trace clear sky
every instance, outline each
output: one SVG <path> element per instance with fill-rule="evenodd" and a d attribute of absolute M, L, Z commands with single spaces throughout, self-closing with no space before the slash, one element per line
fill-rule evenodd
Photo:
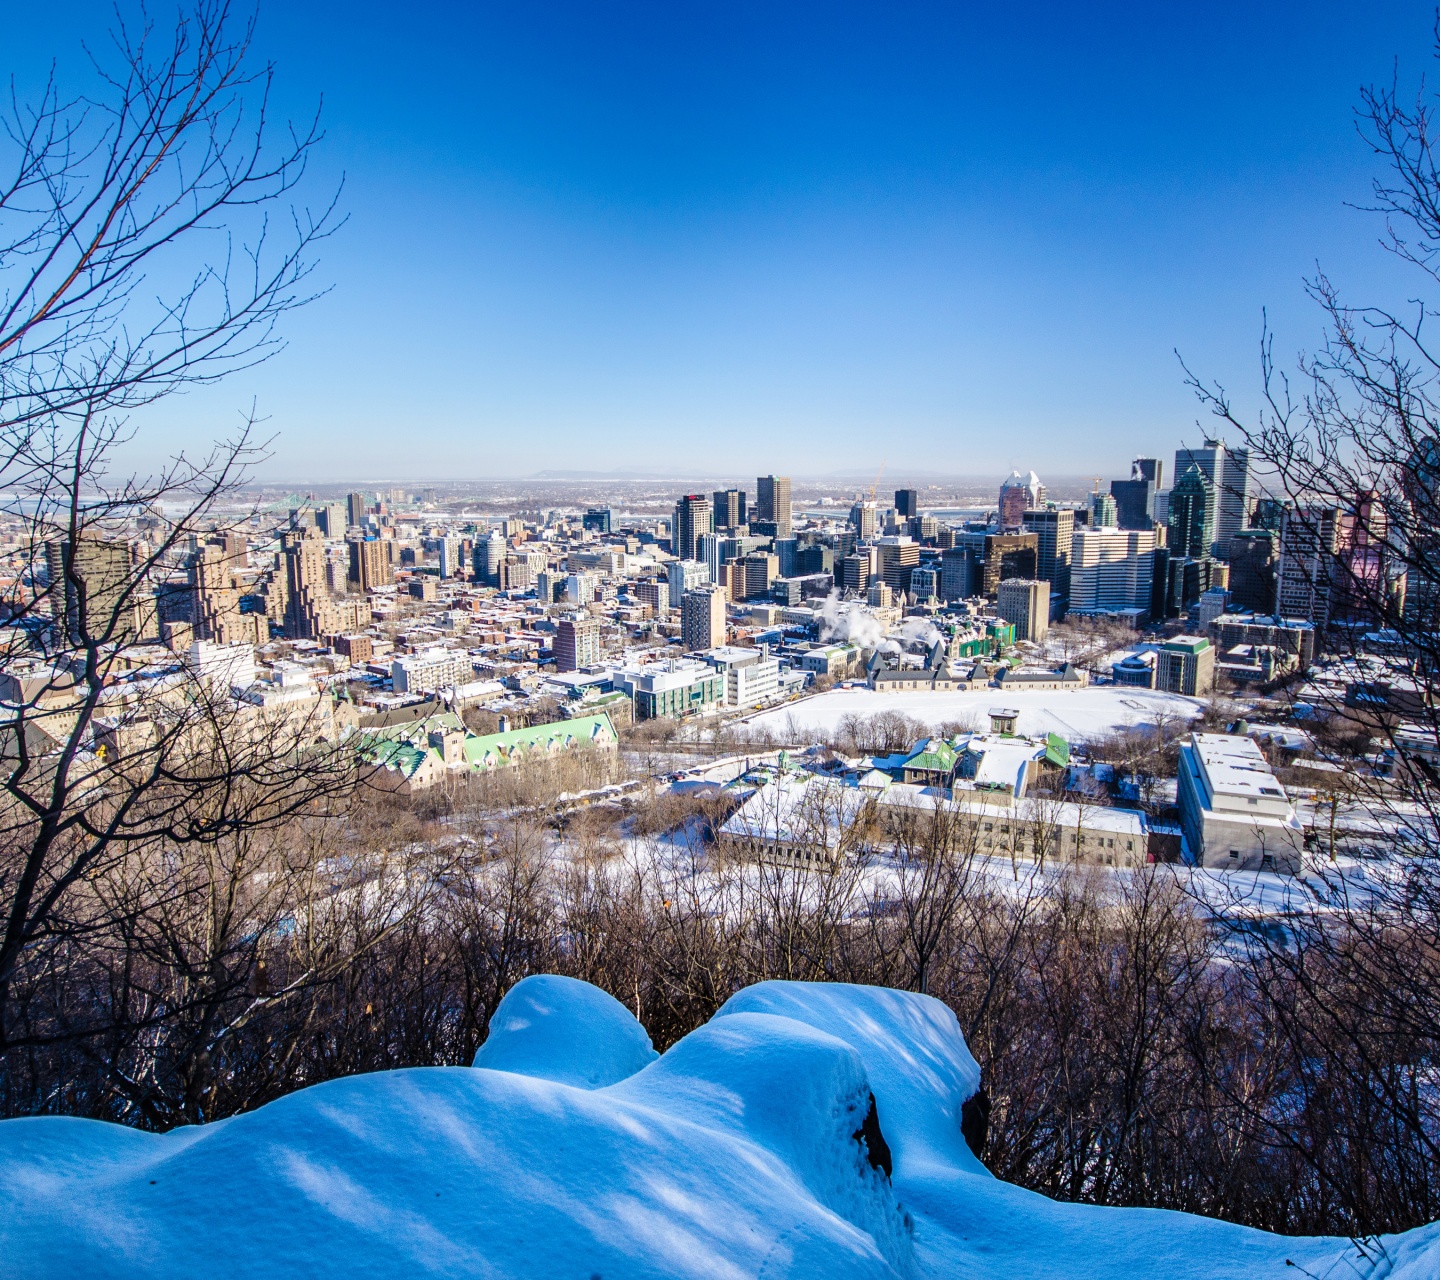
<path fill-rule="evenodd" d="M 259 52 L 277 62 L 281 107 L 301 115 L 323 94 L 327 134 L 315 195 L 343 172 L 349 225 L 325 247 L 320 273 L 334 291 L 287 323 L 288 349 L 268 366 L 154 411 L 143 436 L 156 447 L 217 434 L 253 399 L 280 437 L 267 476 L 294 481 L 501 477 L 558 467 L 732 473 L 955 473 L 1121 474 L 1135 453 L 1167 453 L 1200 433 L 1173 349 L 1252 404 L 1262 309 L 1268 306 L 1280 353 L 1315 344 L 1320 320 L 1300 289 L 1317 260 L 1358 297 L 1392 299 L 1405 290 L 1377 252 L 1375 219 L 1346 206 L 1365 199 L 1373 164 L 1352 123 L 1360 85 L 1399 75 L 1411 87 L 1429 67 L 1434 4 L 1417 2 L 993 3 L 568 2 L 378 4 L 271 0 L 260 7 Z M 8 5 L 0 61 L 26 87 L 53 56 L 62 78 L 82 79 L 79 37 L 104 28 L 109 5 Z"/>

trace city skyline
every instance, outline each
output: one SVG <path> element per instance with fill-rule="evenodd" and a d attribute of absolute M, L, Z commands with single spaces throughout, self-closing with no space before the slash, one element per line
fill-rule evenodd
<path fill-rule="evenodd" d="M 1316 343 L 1321 326 L 1300 285 L 1320 262 L 1344 288 L 1362 276 L 1383 290 L 1393 279 L 1365 213 L 1371 158 L 1351 126 L 1358 88 L 1398 73 L 1402 87 L 1419 81 L 1433 14 L 1420 3 L 1366 6 L 1205 7 L 1204 15 L 1107 4 L 1079 13 L 1048 4 L 1011 17 L 920 5 L 899 15 L 848 9 L 728 7 L 723 15 L 634 5 L 601 19 L 578 5 L 524 12 L 437 4 L 418 24 L 391 24 L 378 6 L 262 8 L 256 53 L 276 61 L 276 117 L 306 118 L 323 97 L 328 138 L 315 157 L 306 199 L 322 205 L 343 176 L 347 227 L 324 244 L 315 283 L 331 292 L 284 321 L 288 349 L 271 363 L 137 414 L 136 466 L 227 433 L 251 406 L 277 440 L 260 479 L 519 479 L 550 468 L 701 471 L 718 436 L 794 476 L 878 466 L 895 432 L 913 434 L 937 474 L 1115 470 L 1136 455 L 1200 443 L 1206 416 L 1185 387 L 1174 349 L 1254 411 L 1261 312 L 1268 308 L 1281 358 Z M 86 88 L 77 31 L 103 28 L 111 10 L 92 2 L 13 15 L 4 68 L 30 96 L 53 58 L 62 88 Z"/>

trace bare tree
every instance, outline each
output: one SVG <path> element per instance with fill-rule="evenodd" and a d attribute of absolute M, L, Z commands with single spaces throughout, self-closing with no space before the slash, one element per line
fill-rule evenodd
<path fill-rule="evenodd" d="M 135 679 L 133 652 L 156 632 L 154 588 L 242 482 L 262 448 L 250 419 L 230 438 L 196 455 L 182 453 L 148 476 L 116 470 L 136 432 L 131 415 L 169 394 L 249 367 L 278 350 L 277 321 L 310 298 L 313 249 L 335 224 L 333 202 L 315 216 L 288 204 L 320 135 L 316 123 L 276 135 L 267 108 L 272 71 L 250 60 L 251 23 L 235 21 L 222 0 L 204 0 L 170 29 L 121 23 L 93 67 L 93 93 L 67 99 L 52 80 L 36 104 L 12 106 L 0 151 L 0 475 L 0 510 L 24 532 L 30 567 L 4 589 L 10 623 L 0 644 L 0 672 L 9 706 L 0 815 L 0 1051 L 71 1031 L 22 1018 L 17 989 L 62 959 L 64 945 L 103 926 L 108 906 L 87 888 L 133 857 L 171 858 L 318 810 L 350 782 L 323 698 L 301 715 L 273 716 L 233 699 L 223 676 L 178 670 L 164 680 Z M 269 226 L 270 209 L 288 210 L 283 234 Z"/>

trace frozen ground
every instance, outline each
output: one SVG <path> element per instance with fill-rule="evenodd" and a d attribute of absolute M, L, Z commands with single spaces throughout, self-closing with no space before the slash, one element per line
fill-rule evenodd
<path fill-rule="evenodd" d="M 1179 1213 L 1060 1204 L 993 1179 L 970 1153 L 959 1130 L 960 1109 L 979 1079 L 953 1014 L 928 996 L 827 984 L 764 983 L 736 994 L 710 1022 L 656 1058 L 640 1025 L 613 999 L 569 978 L 527 978 L 505 998 L 475 1067 L 382 1072 L 317 1085 L 234 1119 L 159 1136 L 90 1121 L 48 1117 L 0 1122 L 0 1252 L 8 1275 L 172 1278 L 210 1276 L 581 1278 L 974 1278 L 1058 1280 L 1275 1280 L 1296 1275 L 1432 1280 L 1440 1271 L 1440 1227 L 1366 1242 L 1281 1237 Z"/>
<path fill-rule="evenodd" d="M 796 742 L 834 733 L 845 715 L 871 716 L 886 711 L 896 711 L 934 727 L 947 721 L 974 721 L 977 728 L 988 729 L 988 712 L 993 706 L 1019 709 L 1017 732 L 1025 734 L 1055 733 L 1073 742 L 1097 737 L 1127 725 L 1154 723 L 1160 713 L 1181 721 L 1201 715 L 1200 705 L 1195 699 L 1143 689 L 1103 687 L 1060 692 L 1008 692 L 997 689 L 960 692 L 879 692 L 864 688 L 832 690 L 793 705 L 758 714 L 735 728 L 742 733 L 747 724 L 753 732 L 766 731 L 780 738 L 793 737 Z"/>

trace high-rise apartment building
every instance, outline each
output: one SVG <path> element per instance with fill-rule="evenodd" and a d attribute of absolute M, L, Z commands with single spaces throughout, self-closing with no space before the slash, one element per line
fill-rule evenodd
<path fill-rule="evenodd" d="M 154 619 L 153 606 L 146 615 L 143 584 L 132 582 L 132 551 L 125 541 L 82 536 L 71 555 L 69 539 L 47 541 L 45 549 L 50 586 L 49 609 L 57 627 L 72 644 L 94 641 L 134 642 Z"/>
<path fill-rule="evenodd" d="M 683 595 L 681 605 L 681 635 L 684 648 L 691 651 L 711 649 L 725 644 L 725 633 L 726 589 L 715 584 L 688 591 Z"/>
<path fill-rule="evenodd" d="M 712 581 L 707 567 L 703 562 L 692 560 L 676 560 L 666 565 L 671 607 L 675 607 L 687 592 L 708 586 Z"/>
<path fill-rule="evenodd" d="M 1081 614 L 1111 613 L 1138 609 L 1150 613 L 1154 592 L 1154 558 L 1156 536 L 1153 530 L 1127 530 L 1119 528 L 1100 527 L 1075 530 L 1071 554 L 1069 610 Z"/>
<path fill-rule="evenodd" d="M 747 495 L 744 489 L 732 488 L 715 491 L 712 495 L 713 509 L 713 523 L 716 530 L 734 530 L 748 524 Z"/>
<path fill-rule="evenodd" d="M 474 546 L 473 557 L 473 578 L 480 585 L 499 586 L 500 566 L 506 552 L 506 543 L 503 537 L 498 534 L 492 534 L 487 537 L 477 539 Z"/>
<path fill-rule="evenodd" d="M 326 579 L 326 554 L 324 538 L 316 528 L 309 527 L 287 532 L 282 539 L 286 592 L 285 632 L 288 638 L 316 640 L 340 630 L 334 623 Z"/>
<path fill-rule="evenodd" d="M 793 531 L 790 478 L 771 476 L 758 477 L 755 516 L 758 521 L 773 523 L 776 527 L 776 537 L 789 537 Z"/>
<path fill-rule="evenodd" d="M 453 577 L 460 565 L 460 539 L 452 536 L 444 536 L 439 539 L 438 554 L 440 577 L 446 579 Z"/>
<path fill-rule="evenodd" d="M 702 494 L 683 495 L 675 507 L 672 525 L 672 552 L 679 560 L 692 561 L 697 559 L 698 540 L 701 535 L 713 533 L 713 510 L 710 499 Z"/>
<path fill-rule="evenodd" d="M 897 516 L 900 520 L 909 520 L 918 517 L 918 492 L 914 489 L 896 489 L 894 495 L 894 503 Z"/>
<path fill-rule="evenodd" d="M 348 542 L 349 561 L 347 578 L 352 590 L 368 592 L 382 586 L 390 585 L 393 581 L 393 574 L 384 543 L 377 539 L 354 539 Z"/>
<path fill-rule="evenodd" d="M 1216 538 L 1214 520 L 1216 507 L 1214 485 L 1198 464 L 1190 463 L 1181 474 L 1169 496 L 1167 544 L 1172 555 L 1199 559 L 1209 557 Z"/>
<path fill-rule="evenodd" d="M 554 646 L 553 645 L 557 672 L 572 672 L 598 664 L 602 659 L 601 624 L 597 618 L 566 618 L 558 621 Z"/>
<path fill-rule="evenodd" d="M 328 538 L 336 540 L 343 538 L 347 527 L 347 511 L 345 502 L 327 502 L 316 509 L 317 523 Z"/>
<path fill-rule="evenodd" d="M 655 617 L 662 618 L 668 613 L 670 596 L 668 582 L 652 581 L 638 582 L 633 589 L 634 596 L 641 603 L 649 607 Z"/>
<path fill-rule="evenodd" d="M 1037 570 L 1034 576 L 1051 584 L 1050 602 L 1053 614 L 1063 615 L 1069 598 L 1072 543 L 1075 530 L 1075 514 L 1074 509 L 1049 507 L 1024 511 L 1022 518 L 1024 530 L 1037 536 Z"/>
<path fill-rule="evenodd" d="M 216 643 L 223 646 L 264 643 L 269 637 L 268 621 L 263 613 L 242 613 L 240 591 L 234 571 L 244 562 L 244 558 L 228 555 L 224 547 L 208 544 L 198 549 L 189 565 L 188 574 L 192 595 L 191 616 L 197 639 Z"/>
<path fill-rule="evenodd" d="M 996 612 L 1000 617 L 1014 625 L 1016 640 L 1042 641 L 1048 632 L 1050 613 L 1050 584 L 1041 579 L 1016 579 L 1002 580 L 997 586 Z"/>
<path fill-rule="evenodd" d="M 349 527 L 358 527 L 362 525 L 367 506 L 366 495 L 356 492 L 347 495 L 346 504 L 346 513 Z"/>

